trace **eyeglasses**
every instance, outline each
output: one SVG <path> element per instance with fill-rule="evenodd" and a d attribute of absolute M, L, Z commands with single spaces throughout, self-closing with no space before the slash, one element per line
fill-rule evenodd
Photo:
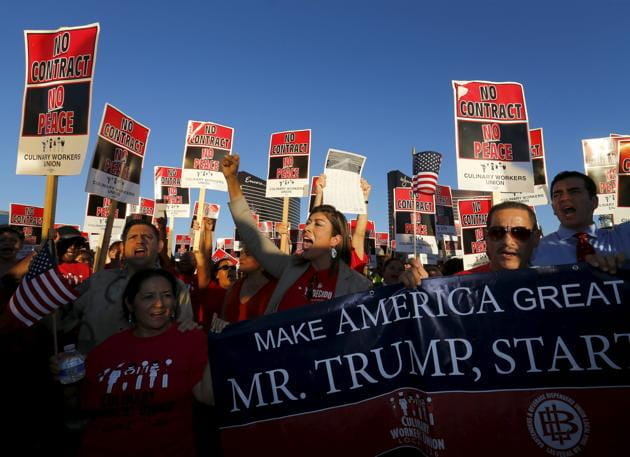
<path fill-rule="evenodd" d="M 236 270 L 236 268 L 235 266 L 231 266 L 225 265 L 217 268 L 219 269 L 217 270 Z"/>
<path fill-rule="evenodd" d="M 498 241 L 504 238 L 508 232 L 510 233 L 513 238 L 519 241 L 526 241 L 530 239 L 533 232 L 533 230 L 523 227 L 510 227 L 495 226 L 487 228 L 486 232 L 487 238 L 493 241 Z"/>

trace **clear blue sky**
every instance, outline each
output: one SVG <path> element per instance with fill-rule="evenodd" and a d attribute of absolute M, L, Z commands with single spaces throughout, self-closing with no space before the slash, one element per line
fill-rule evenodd
<path fill-rule="evenodd" d="M 24 83 L 23 29 L 45 29 L 100 22 L 101 28 L 93 93 L 90 146 L 82 175 L 60 178 L 56 221 L 83 225 L 85 206 L 84 187 L 104 103 L 115 105 L 151 128 L 141 187 L 143 196 L 153 197 L 153 165 L 181 166 L 186 122 L 190 119 L 214 121 L 235 128 L 234 150 L 242 155 L 242 169 L 264 177 L 269 136 L 274 131 L 309 128 L 313 131 L 311 174 L 321 173 L 327 148 L 332 147 L 367 155 L 365 177 L 373 184 L 370 213 L 380 231 L 387 231 L 386 171 L 396 169 L 411 174 L 410 148 L 438 150 L 444 154 L 440 183 L 457 187 L 451 79 L 513 81 L 524 83 L 531 127 L 544 127 L 549 178 L 563 169 L 583 170 L 580 139 L 630 132 L 630 40 L 627 34 L 630 5 L 622 1 L 473 2 L 298 0 L 252 0 L 160 2 L 122 1 L 96 2 L 87 0 L 72 2 L 12 2 L 0 19 L 2 51 L 0 122 L 0 148 L 6 160 L 0 170 L 0 209 L 8 209 L 10 202 L 43 205 L 45 177 L 15 176 L 15 169 Z M 555 230 L 557 223 L 549 207 L 537 207 L 545 232 Z M 216 236 L 231 236 L 232 222 L 224 205 Z M 225 205 L 227 194 L 209 190 L 205 199 Z M 176 233 L 184 232 L 189 222 L 177 218 Z M 302 215 L 306 214 L 307 199 L 302 200 Z"/>

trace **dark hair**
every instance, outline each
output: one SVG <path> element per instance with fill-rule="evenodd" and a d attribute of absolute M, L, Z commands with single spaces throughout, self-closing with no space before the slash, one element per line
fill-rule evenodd
<path fill-rule="evenodd" d="M 22 231 L 15 228 L 9 225 L 3 224 L 1 225 L 0 226 L 0 234 L 4 233 L 8 233 L 16 235 L 22 243 L 24 240 L 24 235 Z"/>
<path fill-rule="evenodd" d="M 59 239 L 67 239 L 79 237 L 82 237 L 81 232 L 77 229 L 76 228 L 71 226 L 64 225 L 57 228 L 56 231 L 59 237 Z"/>
<path fill-rule="evenodd" d="M 66 238 L 60 239 L 56 244 L 57 256 L 60 260 L 66 252 L 70 247 L 75 246 L 80 249 L 83 248 L 88 248 L 89 244 L 86 239 L 80 236 L 76 237 Z"/>
<path fill-rule="evenodd" d="M 129 231 L 133 226 L 140 225 L 144 225 L 150 227 L 154 233 L 155 236 L 158 241 L 161 239 L 160 233 L 156 227 L 152 224 L 142 219 L 138 219 L 136 220 L 129 220 L 126 224 L 123 230 L 121 237 L 122 243 L 126 242 L 126 239 Z"/>
<path fill-rule="evenodd" d="M 439 266 L 435 265 L 424 265 L 425 271 L 430 274 L 432 271 L 435 272 L 439 273 L 439 277 L 443 275 L 442 271 Z"/>
<path fill-rule="evenodd" d="M 405 263 L 406 262 L 402 259 L 398 257 L 391 257 L 388 259 L 383 263 L 382 270 L 383 274 L 386 269 L 391 263 L 396 261 L 400 262 L 403 266 L 404 268 Z"/>
<path fill-rule="evenodd" d="M 339 259 L 343 260 L 346 264 L 350 264 L 351 253 L 350 248 L 350 238 L 347 221 L 344 215 L 331 205 L 319 205 L 311 209 L 309 217 L 316 213 L 323 213 L 332 225 L 332 236 L 340 235 L 341 239 L 341 243 L 336 247 L 337 257 L 332 260 L 331 272 L 335 270 L 338 266 L 337 262 Z"/>
<path fill-rule="evenodd" d="M 146 280 L 156 277 L 161 277 L 166 279 L 170 283 L 174 297 L 177 297 L 177 281 L 174 275 L 168 271 L 163 269 L 145 269 L 137 272 L 131 276 L 124 290 L 122 297 L 122 305 L 125 318 L 129 319 L 133 317 L 127 306 L 127 302 L 132 303 L 136 296 L 139 292 L 142 285 Z M 179 312 L 179 303 L 176 303 L 175 313 L 175 317 L 177 317 Z"/>
<path fill-rule="evenodd" d="M 212 281 L 216 281 L 219 269 L 220 263 L 225 261 L 232 265 L 232 261 L 228 258 L 227 257 L 220 259 L 217 261 L 212 263 L 210 267 L 210 277 Z"/>
<path fill-rule="evenodd" d="M 578 178 L 582 180 L 588 193 L 591 198 L 596 197 L 597 193 L 596 185 L 592 178 L 580 172 L 576 171 L 563 171 L 556 175 L 553 179 L 550 186 L 550 192 L 553 196 L 553 189 L 555 184 L 559 181 L 570 178 Z"/>
<path fill-rule="evenodd" d="M 444 263 L 442 268 L 442 272 L 444 276 L 449 276 L 464 270 L 463 258 L 452 257 Z"/>
<path fill-rule="evenodd" d="M 498 211 L 506 209 L 517 209 L 522 210 L 527 212 L 528 214 L 534 230 L 537 230 L 538 228 L 537 220 L 535 212 L 529 206 L 525 204 L 520 202 L 510 201 L 505 201 L 493 206 L 492 206 L 488 214 L 486 225 L 489 229 L 493 215 Z"/>

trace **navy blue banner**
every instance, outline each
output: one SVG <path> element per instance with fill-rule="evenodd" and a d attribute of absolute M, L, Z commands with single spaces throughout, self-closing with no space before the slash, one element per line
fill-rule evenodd
<path fill-rule="evenodd" d="M 603 453 L 611 446 L 619 446 L 621 435 L 611 438 L 619 429 L 612 423 L 630 404 L 630 284 L 627 270 L 615 276 L 577 265 L 423 280 L 421 288 L 411 291 L 394 285 L 229 326 L 222 334 L 210 336 L 210 356 L 216 402 L 221 418 L 226 455 L 254 451 L 270 433 L 280 455 L 343 451 L 359 455 L 373 455 L 407 447 L 413 455 L 460 455 L 474 451 L 475 442 L 481 446 L 503 426 L 510 442 L 485 455 L 535 455 L 537 451 L 570 455 L 589 449 Z M 360 447 L 348 447 L 347 434 L 367 434 Z M 316 440 L 326 435 L 326 449 Z M 594 389 L 599 400 L 591 405 Z M 456 415 L 469 410 L 465 418 Z"/>

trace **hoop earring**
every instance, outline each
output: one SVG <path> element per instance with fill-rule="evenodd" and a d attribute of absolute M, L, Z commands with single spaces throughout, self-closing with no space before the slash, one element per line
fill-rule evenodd
<path fill-rule="evenodd" d="M 332 259 L 335 259 L 337 256 L 337 251 L 335 247 L 332 247 L 330 252 L 331 254 Z"/>

